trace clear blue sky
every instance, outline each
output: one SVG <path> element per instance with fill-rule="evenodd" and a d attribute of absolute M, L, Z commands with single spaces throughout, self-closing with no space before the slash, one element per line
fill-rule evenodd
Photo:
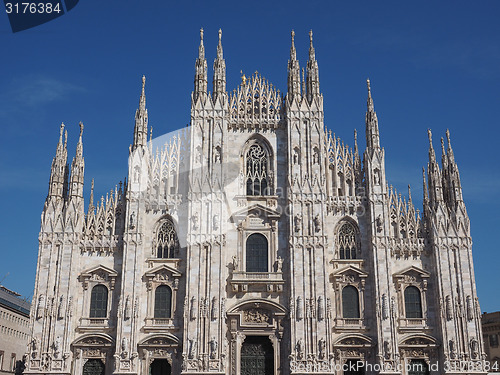
<path fill-rule="evenodd" d="M 416 2 L 392 1 L 276 1 L 228 2 L 206 1 L 109 1 L 82 0 L 71 12 L 42 26 L 15 34 L 11 33 L 6 14 L 0 17 L 0 36 L 3 53 L 0 84 L 0 122 L 3 143 L 0 148 L 1 238 L 0 282 L 28 297 L 32 294 L 37 259 L 40 216 L 47 191 L 51 160 L 54 155 L 61 121 L 66 124 L 69 134 L 69 161 L 74 156 L 78 134 L 78 121 L 84 121 L 85 199 L 88 204 L 90 180 L 95 177 L 96 197 L 104 194 L 127 174 L 128 147 L 132 140 L 135 110 L 138 104 L 142 74 L 147 76 L 147 103 L 150 121 L 156 136 L 184 126 L 190 121 L 190 101 L 200 28 L 205 28 L 205 43 L 210 77 L 216 50 L 218 28 L 222 28 L 229 91 L 238 86 L 241 69 L 248 75 L 256 70 L 285 92 L 291 28 L 296 32 L 296 45 L 301 66 L 305 66 L 308 48 L 308 31 L 312 28 L 320 73 L 320 87 L 324 97 L 326 126 L 351 145 L 355 127 L 360 133 L 360 147 L 364 147 L 364 118 L 366 106 L 366 78 L 370 77 L 380 128 L 381 142 L 385 150 L 388 181 L 406 196 L 409 183 L 416 206 L 421 208 L 422 194 L 421 168 L 427 163 L 427 128 L 433 129 L 435 149 L 440 150 L 439 139 L 448 127 L 462 179 L 464 197 L 471 220 L 477 288 L 483 312 L 500 310 L 500 254 L 498 242 L 500 169 L 499 165 L 500 49 L 500 1 L 422 1 Z"/>

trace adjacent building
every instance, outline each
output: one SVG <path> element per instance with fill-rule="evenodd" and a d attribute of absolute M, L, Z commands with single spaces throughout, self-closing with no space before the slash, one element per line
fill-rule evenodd
<path fill-rule="evenodd" d="M 285 96 L 258 73 L 243 78 L 235 90 L 226 90 L 226 69 L 220 32 L 213 68 L 212 91 L 208 92 L 208 76 L 202 30 L 191 102 L 191 124 L 157 149 L 148 124 L 144 76 L 130 149 L 128 179 L 94 204 L 93 181 L 88 204 L 84 204 L 83 124 L 74 158 L 68 166 L 67 136 L 63 124 L 52 164 L 48 194 L 42 214 L 36 283 L 31 323 L 32 339 L 28 350 L 27 374 L 152 374 L 205 374 L 258 375 L 281 374 L 464 374 L 469 372 L 461 363 L 470 363 L 480 369 L 485 358 L 481 325 L 481 314 L 475 285 L 470 224 L 462 194 L 461 182 L 449 131 L 441 141 L 440 158 L 435 151 L 430 130 L 427 168 L 423 172 L 423 210 L 415 208 L 410 190 L 405 198 L 392 187 L 386 174 L 383 129 L 379 125 L 369 80 L 365 128 L 366 149 L 359 150 L 355 131 L 352 147 L 331 133 L 342 124 L 325 124 L 318 63 L 310 32 L 309 56 L 304 70 L 297 59 L 293 31 L 287 71 L 287 88 Z"/>
<path fill-rule="evenodd" d="M 29 322 L 30 306 L 30 302 L 20 298 L 20 294 L 10 290 L 0 285 L 0 374 L 13 374 L 21 371 L 24 366 L 23 359 L 30 337 L 30 327 Z"/>
<path fill-rule="evenodd" d="M 486 358 L 489 363 L 491 368 L 490 371 L 493 372 L 500 372 L 500 347 L 499 343 L 500 337 L 500 310 L 499 312 L 487 313 L 482 313 L 482 327 L 484 338 L 484 345 L 486 354 Z"/>

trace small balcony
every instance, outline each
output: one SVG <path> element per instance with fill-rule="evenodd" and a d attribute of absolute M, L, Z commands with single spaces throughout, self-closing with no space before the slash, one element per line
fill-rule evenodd
<path fill-rule="evenodd" d="M 427 325 L 427 322 L 425 318 L 406 318 L 403 317 L 399 318 L 399 327 L 400 329 L 413 330 L 413 329 L 418 330 L 429 328 Z"/>
<path fill-rule="evenodd" d="M 175 328 L 174 325 L 173 318 L 146 318 L 145 321 L 145 325 L 143 328 L 145 332 L 153 332 L 166 330 Z"/>
<path fill-rule="evenodd" d="M 279 293 L 283 291 L 283 286 L 285 282 L 283 278 L 283 272 L 246 272 L 238 271 L 232 273 L 231 286 L 233 292 L 264 291 L 270 293 L 274 292 Z"/>
<path fill-rule="evenodd" d="M 80 319 L 80 323 L 77 329 L 82 332 L 87 331 L 103 330 L 109 329 L 113 327 L 114 323 L 111 319 L 107 318 L 93 318 L 83 317 Z"/>

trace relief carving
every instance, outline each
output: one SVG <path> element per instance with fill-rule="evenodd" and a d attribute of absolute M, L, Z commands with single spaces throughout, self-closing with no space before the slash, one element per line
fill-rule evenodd
<path fill-rule="evenodd" d="M 261 324 L 265 323 L 269 324 L 271 321 L 271 312 L 267 310 L 263 309 L 253 308 L 254 309 L 249 309 L 244 311 L 243 314 L 243 321 L 246 323 L 254 323 Z"/>

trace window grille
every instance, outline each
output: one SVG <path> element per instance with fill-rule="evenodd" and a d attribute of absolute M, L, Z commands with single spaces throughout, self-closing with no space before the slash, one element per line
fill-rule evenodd
<path fill-rule="evenodd" d="M 93 287 L 91 294 L 90 314 L 90 318 L 106 318 L 107 316 L 108 289 L 103 285 L 97 285 Z"/>
<path fill-rule="evenodd" d="M 267 240 L 265 236 L 261 234 L 253 234 L 248 237 L 246 244 L 246 272 L 268 272 L 268 244 Z"/>
<path fill-rule="evenodd" d="M 406 318 L 422 318 L 421 298 L 419 289 L 414 286 L 409 286 L 404 290 L 405 308 Z"/>
<path fill-rule="evenodd" d="M 360 319 L 359 302 L 359 296 L 357 288 L 351 285 L 343 287 L 342 293 L 342 297 L 343 319 Z"/>
<path fill-rule="evenodd" d="M 171 288 L 165 285 L 161 285 L 156 288 L 155 294 L 154 317 L 157 318 L 171 318 L 171 313 L 172 293 Z"/>

